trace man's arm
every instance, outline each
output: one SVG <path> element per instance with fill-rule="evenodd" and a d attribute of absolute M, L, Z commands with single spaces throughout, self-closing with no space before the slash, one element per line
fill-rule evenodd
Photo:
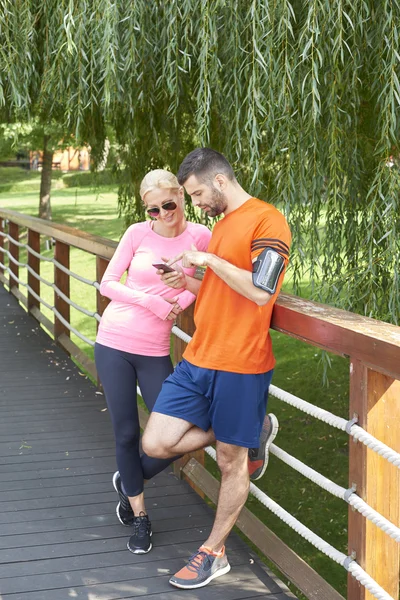
<path fill-rule="evenodd" d="M 205 264 L 214 271 L 217 276 L 221 278 L 224 282 L 236 292 L 260 306 L 266 305 L 272 296 L 267 292 L 255 286 L 252 279 L 252 272 L 239 268 L 225 260 L 212 254 L 206 253 L 207 255 Z"/>
<path fill-rule="evenodd" d="M 181 259 L 183 267 L 206 266 L 210 268 L 230 287 L 235 291 L 260 306 L 266 305 L 272 296 L 267 292 L 255 286 L 252 280 L 252 272 L 239 268 L 225 260 L 220 258 L 213 254 L 194 250 L 189 251 L 185 251 L 173 259 L 169 261 L 169 265 Z"/>

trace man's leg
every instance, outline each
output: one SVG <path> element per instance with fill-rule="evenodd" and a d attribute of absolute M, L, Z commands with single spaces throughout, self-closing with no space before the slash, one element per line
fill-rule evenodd
<path fill-rule="evenodd" d="M 174 456 L 197 450 L 210 444 L 215 440 L 211 425 L 209 414 L 210 402 L 206 394 L 213 383 L 208 370 L 195 367 L 183 359 L 177 366 L 173 374 L 166 379 L 154 406 L 145 430 L 142 441 L 143 449 L 146 454 L 155 458 L 168 459 Z"/>
<path fill-rule="evenodd" d="M 149 456 L 157 458 L 167 459 L 203 448 L 215 441 L 214 432 L 210 429 L 206 431 L 181 418 L 174 417 L 160 413 L 153 412 L 150 417 L 143 435 L 142 444 L 144 452 Z"/>
<path fill-rule="evenodd" d="M 248 448 L 256 447 L 259 443 L 259 434 L 266 410 L 267 389 L 271 378 L 268 374 L 242 374 L 215 370 L 211 376 L 213 383 L 207 395 L 211 399 L 209 413 L 211 423 L 217 439 L 217 459 L 221 472 L 221 485 L 216 516 L 212 530 L 207 540 L 190 559 L 188 564 L 169 580 L 172 585 L 186 589 L 201 587 L 208 584 L 212 579 L 228 572 L 230 568 L 225 551 L 224 543 L 238 517 L 247 498 L 249 489 Z"/>
<path fill-rule="evenodd" d="M 211 533 L 204 544 L 200 547 L 199 551 L 191 557 L 189 563 L 169 580 L 172 585 L 184 589 L 191 589 L 205 586 L 213 579 L 229 572 L 230 566 L 225 552 L 224 543 L 234 525 L 247 498 L 249 490 L 248 455 L 248 449 L 217 441 L 217 460 L 221 473 L 221 484 L 216 515 Z"/>
<path fill-rule="evenodd" d="M 214 552 L 219 552 L 222 548 L 242 509 L 247 499 L 249 491 L 249 476 L 247 460 L 248 454 L 248 448 L 236 446 L 216 441 L 217 458 L 217 462 L 221 472 L 221 483 L 216 514 L 212 530 L 207 540 L 205 541 L 204 546 L 210 549 Z"/>

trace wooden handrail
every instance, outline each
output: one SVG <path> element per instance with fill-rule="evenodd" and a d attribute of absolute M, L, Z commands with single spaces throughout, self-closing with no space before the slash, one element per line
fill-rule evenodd
<path fill-rule="evenodd" d="M 273 313 L 272 328 L 293 337 L 334 353 L 360 360 L 370 367 L 387 374 L 396 379 L 400 379 L 400 328 L 384 322 L 287 294 L 280 294 Z"/>
<path fill-rule="evenodd" d="M 7 219 L 11 222 L 57 240 L 66 244 L 99 256 L 109 259 L 112 257 L 118 243 L 112 240 L 100 236 L 96 236 L 66 225 L 57 224 L 47 220 L 34 217 L 6 209 L 0 209 L 0 218 Z"/>

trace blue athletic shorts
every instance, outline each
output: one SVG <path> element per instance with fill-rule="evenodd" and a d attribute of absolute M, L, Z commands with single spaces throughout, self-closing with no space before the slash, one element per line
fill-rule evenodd
<path fill-rule="evenodd" d="M 205 431 L 212 427 L 217 440 L 229 444 L 251 448 L 258 447 L 261 430 L 266 411 L 269 386 L 272 378 L 273 370 L 260 374 L 243 374 L 207 369 L 195 366 L 183 359 L 176 367 L 174 372 L 163 382 L 161 391 L 152 410 L 169 416 L 177 417 L 194 424 Z"/>

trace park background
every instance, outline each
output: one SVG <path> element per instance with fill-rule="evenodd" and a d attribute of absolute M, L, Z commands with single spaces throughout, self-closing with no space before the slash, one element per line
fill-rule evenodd
<path fill-rule="evenodd" d="M 142 177 L 150 168 L 165 167 L 175 170 L 187 152 L 202 144 L 222 151 L 232 163 L 241 184 L 253 194 L 278 206 L 288 218 L 293 234 L 291 264 L 284 290 L 397 324 L 400 312 L 399 275 L 400 235 L 398 139 L 400 94 L 398 40 L 400 9 L 397 1 L 289 1 L 189 0 L 165 2 L 113 2 L 109 0 L 65 3 L 5 0 L 0 9 L 1 52 L 0 91 L 1 152 L 4 159 L 20 147 L 43 151 L 42 171 L 36 172 L 5 168 L 0 171 L 0 206 L 43 217 L 117 240 L 127 224 L 144 218 L 137 187 Z M 278 362 L 274 383 L 347 419 L 348 408 L 348 362 L 274 333 L 274 347 Z M 346 507 L 272 458 L 263 486 L 274 499 L 341 550 L 346 551 Z M 271 401 L 282 425 L 278 444 L 338 483 L 347 486 L 347 437 Z M 252 500 L 248 500 L 253 511 L 343 594 L 346 574 Z M 90 146 L 92 173 L 63 174 L 50 169 L 55 148 Z M 95 268 L 76 250 L 71 253 L 72 270 L 86 275 Z M 93 338 L 89 319 L 74 313 L 73 326 Z M 81 300 L 92 311 L 96 299 L 83 296 Z M 188 218 L 200 219 L 188 204 Z"/>

